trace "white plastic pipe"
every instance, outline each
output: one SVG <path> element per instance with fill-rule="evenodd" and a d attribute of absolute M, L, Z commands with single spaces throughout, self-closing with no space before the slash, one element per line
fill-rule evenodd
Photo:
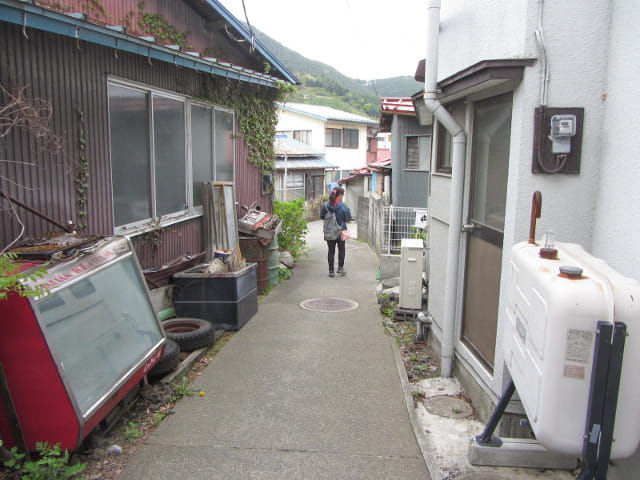
<path fill-rule="evenodd" d="M 454 352 L 456 307 L 458 294 L 458 275 L 460 251 L 460 238 L 462 230 L 463 193 L 464 183 L 464 166 L 466 146 L 466 135 L 463 129 L 441 103 L 436 99 L 437 93 L 437 78 L 438 48 L 441 0 L 428 0 L 427 21 L 427 55 L 425 65 L 425 76 L 424 99 L 425 105 L 450 134 L 453 142 L 452 155 L 452 173 L 447 257 L 446 268 L 443 328 L 441 344 L 441 377 L 452 377 Z"/>

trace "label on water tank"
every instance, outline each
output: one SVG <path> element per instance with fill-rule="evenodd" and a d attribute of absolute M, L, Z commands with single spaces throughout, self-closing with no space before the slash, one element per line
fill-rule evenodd
<path fill-rule="evenodd" d="M 579 379 L 585 379 L 585 367 L 576 365 L 564 364 L 563 375 L 565 377 Z"/>
<path fill-rule="evenodd" d="M 591 350 L 594 340 L 594 334 L 590 331 L 574 329 L 569 329 L 567 333 L 567 339 L 565 361 L 588 364 L 591 356 Z"/>

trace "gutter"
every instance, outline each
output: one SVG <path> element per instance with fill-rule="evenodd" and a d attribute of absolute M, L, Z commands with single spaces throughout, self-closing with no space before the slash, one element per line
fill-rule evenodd
<path fill-rule="evenodd" d="M 463 129 L 441 103 L 437 98 L 437 80 L 438 48 L 440 17 L 441 0 L 428 0 L 427 21 L 427 52 L 425 70 L 424 102 L 426 107 L 451 135 L 453 144 L 452 153 L 452 182 L 451 189 L 448 240 L 445 287 L 444 310 L 441 356 L 441 377 L 452 377 L 454 351 L 456 308 L 458 293 L 458 277 L 460 250 L 460 238 L 462 230 L 463 193 L 464 185 L 464 168 L 466 145 L 466 135 Z"/>

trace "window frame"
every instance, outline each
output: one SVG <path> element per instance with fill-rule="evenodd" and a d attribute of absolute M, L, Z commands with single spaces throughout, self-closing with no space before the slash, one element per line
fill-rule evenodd
<path fill-rule="evenodd" d="M 342 147 L 342 129 L 338 128 L 326 127 L 325 130 L 325 147 L 339 148 Z M 327 143 L 327 135 L 331 132 L 331 143 Z M 336 132 L 339 137 L 337 144 L 335 143 L 336 139 Z"/>
<path fill-rule="evenodd" d="M 414 172 L 412 171 L 423 172 L 428 172 L 430 168 L 431 157 L 432 153 L 432 142 L 433 142 L 431 134 L 417 134 L 413 135 L 406 135 L 404 143 L 404 170 Z M 409 167 L 408 161 L 409 139 L 416 139 L 418 143 L 417 147 L 418 149 L 418 166 L 414 168 Z M 421 168 L 420 159 L 420 138 L 427 138 L 429 146 L 429 156 L 425 159 L 424 168 Z"/>
<path fill-rule="evenodd" d="M 347 128 L 342 128 L 342 148 L 353 149 L 359 149 L 359 134 L 360 133 L 359 129 Z M 355 136 L 355 147 L 353 144 L 354 134 Z M 349 137 L 350 142 L 347 144 L 347 137 Z"/>
<path fill-rule="evenodd" d="M 436 145 L 435 172 L 440 174 L 451 175 L 452 173 L 452 137 L 446 129 L 440 122 L 437 122 L 436 133 L 431 140 L 436 139 Z M 448 149 L 445 150 L 445 144 L 448 144 Z"/>
<path fill-rule="evenodd" d="M 194 99 L 190 97 L 152 86 L 116 77 L 107 76 L 107 119 L 110 170 L 111 182 L 111 207 L 113 214 L 113 234 L 134 235 L 158 228 L 167 226 L 204 215 L 202 205 L 195 206 L 193 191 L 193 172 L 192 125 L 191 120 L 192 106 L 204 107 L 210 110 L 212 126 L 211 134 L 213 182 L 216 180 L 215 137 L 216 128 L 215 111 L 219 110 L 231 114 L 233 119 L 233 127 L 232 134 L 235 139 L 237 128 L 237 118 L 234 110 Z M 147 107 L 148 111 L 148 146 L 150 158 L 150 168 L 147 179 L 151 185 L 151 217 L 145 218 L 121 225 L 115 225 L 115 205 L 113 195 L 113 174 L 111 158 L 111 148 L 112 134 L 110 122 L 109 85 L 131 89 L 148 95 Z M 156 182 L 153 105 L 153 96 L 166 98 L 183 103 L 184 113 L 184 138 L 185 142 L 184 155 L 184 162 L 186 209 L 158 216 L 156 205 Z M 235 141 L 233 147 L 233 182 L 235 185 L 235 163 L 237 156 Z"/>

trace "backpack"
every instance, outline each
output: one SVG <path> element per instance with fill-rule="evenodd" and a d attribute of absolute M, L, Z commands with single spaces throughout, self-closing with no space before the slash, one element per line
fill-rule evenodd
<path fill-rule="evenodd" d="M 335 213 L 327 209 L 327 212 L 325 216 L 323 228 L 324 236 L 325 241 L 336 240 L 340 237 L 340 233 L 342 228 L 337 222 Z"/>

